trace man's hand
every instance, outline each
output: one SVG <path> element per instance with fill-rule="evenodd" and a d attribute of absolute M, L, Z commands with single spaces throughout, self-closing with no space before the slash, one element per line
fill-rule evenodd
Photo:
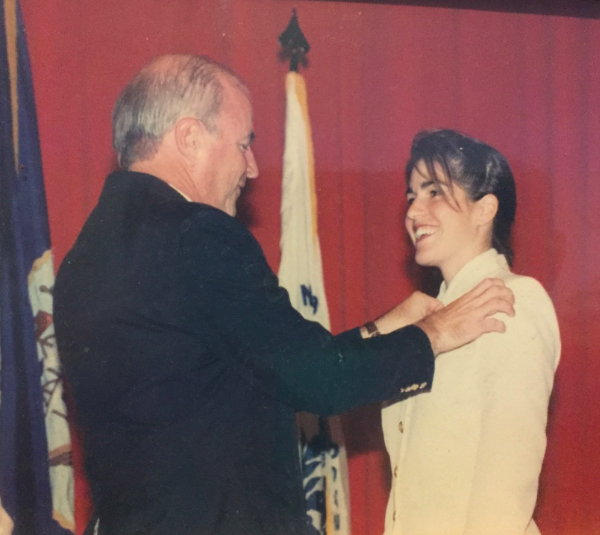
<path fill-rule="evenodd" d="M 443 308 L 442 303 L 436 299 L 429 296 L 421 292 L 417 291 L 412 294 L 405 300 L 376 320 L 375 321 L 376 326 L 381 334 L 386 334 L 411 324 L 416 323 L 434 312 Z M 361 327 L 361 333 L 364 338 L 369 337 L 365 327 Z"/>
<path fill-rule="evenodd" d="M 0 498 L 0 535 L 12 535 L 13 531 L 14 524 L 11 518 L 3 507 Z"/>
<path fill-rule="evenodd" d="M 490 316 L 499 312 L 505 313 L 510 316 L 514 316 L 514 296 L 500 279 L 485 279 L 472 290 L 455 301 L 417 322 L 417 326 L 423 329 L 429 338 L 435 355 L 455 349 L 472 341 L 485 333 L 492 332 L 505 332 L 505 326 L 503 322 Z"/>

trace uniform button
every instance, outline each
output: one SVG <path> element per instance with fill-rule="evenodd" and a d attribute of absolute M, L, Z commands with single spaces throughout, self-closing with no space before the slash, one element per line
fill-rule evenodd
<path fill-rule="evenodd" d="M 394 469 L 393 474 L 395 478 L 397 477 L 398 473 L 398 467 L 397 465 Z"/>
<path fill-rule="evenodd" d="M 398 425 L 398 430 L 399 428 L 400 433 L 403 433 L 404 432 L 404 428 L 403 423 L 401 420 Z"/>

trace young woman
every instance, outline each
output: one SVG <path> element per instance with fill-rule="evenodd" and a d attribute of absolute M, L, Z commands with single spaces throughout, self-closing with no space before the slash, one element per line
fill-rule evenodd
<path fill-rule="evenodd" d="M 383 430 L 392 468 L 392 487 L 386 514 L 385 535 L 530 535 L 539 533 L 532 516 L 536 502 L 539 476 L 545 451 L 548 402 L 560 353 L 559 331 L 553 306 L 543 287 L 533 279 L 513 274 L 509 268 L 513 256 L 508 242 L 517 204 L 513 175 L 504 157 L 490 146 L 450 130 L 424 131 L 415 137 L 406 169 L 408 207 L 405 226 L 415 246 L 415 260 L 419 265 L 439 268 L 444 279 L 437 298 L 446 306 L 485 278 L 492 277 L 503 279 L 515 296 L 515 318 L 503 317 L 507 332 L 486 334 L 466 346 L 438 356 L 432 390 L 387 404 L 382 411 Z"/>

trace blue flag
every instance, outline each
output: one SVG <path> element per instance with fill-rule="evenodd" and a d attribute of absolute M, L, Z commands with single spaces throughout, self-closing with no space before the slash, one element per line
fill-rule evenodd
<path fill-rule="evenodd" d="M 70 459 L 70 443 L 58 356 L 56 350 L 52 317 L 52 292 L 54 278 L 33 91 L 24 30 L 17 0 L 3 0 L 1 13 L 0 70 L 0 494 L 2 505 L 14 521 L 16 535 L 40 535 L 67 534 L 73 527 L 73 480 Z"/>

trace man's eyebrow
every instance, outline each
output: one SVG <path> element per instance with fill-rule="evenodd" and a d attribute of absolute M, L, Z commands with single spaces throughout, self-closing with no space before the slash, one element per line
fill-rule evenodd
<path fill-rule="evenodd" d="M 429 180 L 421 183 L 419 187 L 422 190 L 426 189 L 431 186 L 436 184 L 433 180 Z M 409 186 L 406 191 L 406 195 L 410 194 L 414 194 L 413 188 Z"/>

